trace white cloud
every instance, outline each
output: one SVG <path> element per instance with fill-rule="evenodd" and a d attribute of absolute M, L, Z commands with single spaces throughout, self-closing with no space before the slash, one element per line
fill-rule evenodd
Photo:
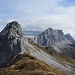
<path fill-rule="evenodd" d="M 4 19 L 5 22 L 4 23 L 11 22 L 9 21 L 17 20 L 21 25 L 23 29 L 28 30 L 28 29 L 31 30 L 35 31 L 36 30 L 43 31 L 49 27 L 51 27 L 55 29 L 62 29 L 65 33 L 69 33 L 67 32 L 71 33 L 75 38 L 75 32 L 74 34 L 75 30 L 75 6 L 71 6 L 73 5 L 67 7 L 59 5 L 61 4 L 59 3 L 66 0 L 19 0 L 16 2 L 14 1 L 16 0 L 14 0 L 10 2 L 9 1 L 10 0 L 7 0 L 8 2 L 9 3 L 5 5 L 10 8 L 6 8 L 12 10 L 12 12 L 10 14 L 6 15 L 7 19 L 8 20 Z M 2 23 L 4 22 L 1 22 L 1 19 L 0 21 L 0 26 L 1 24 Z M 5 11 L 4 14 L 6 14 Z M 5 8 L 4 6 L 3 8 Z"/>
<path fill-rule="evenodd" d="M 61 6 L 57 7 L 59 6 L 55 7 L 57 13 L 55 14 L 49 14 L 38 16 L 34 16 L 30 18 L 27 22 L 28 22 L 27 25 L 29 26 L 26 26 L 32 28 L 30 29 L 34 28 L 39 30 L 43 30 L 42 31 L 49 27 L 51 27 L 55 29 L 61 29 L 66 33 L 71 33 L 75 38 L 74 34 L 75 36 L 75 6 L 67 7 L 59 7 Z"/>

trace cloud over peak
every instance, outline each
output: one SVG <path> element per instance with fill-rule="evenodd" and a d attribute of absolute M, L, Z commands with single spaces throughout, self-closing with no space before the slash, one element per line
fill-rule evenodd
<path fill-rule="evenodd" d="M 5 26 L 3 25 L 10 21 L 15 20 L 17 20 L 22 26 L 23 30 L 27 30 L 29 29 L 33 31 L 37 30 L 42 31 L 48 28 L 49 27 L 51 27 L 55 29 L 62 29 L 65 33 L 69 33 L 68 32 L 72 34 L 75 38 L 75 20 L 74 22 L 75 18 L 75 0 L 16 0 L 18 1 L 12 0 L 13 1 L 8 0 L 4 1 L 6 0 L 2 0 L 1 2 L 0 0 L 0 28 L 1 28 L 0 30 Z"/>

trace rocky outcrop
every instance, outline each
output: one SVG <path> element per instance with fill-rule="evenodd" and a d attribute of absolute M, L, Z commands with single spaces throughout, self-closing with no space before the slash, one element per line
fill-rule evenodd
<path fill-rule="evenodd" d="M 9 65 L 9 61 L 10 63 L 15 57 L 18 53 L 22 53 L 23 52 L 22 48 L 23 50 L 22 45 L 23 47 L 23 40 L 22 42 L 23 36 L 23 35 L 21 27 L 19 23 L 15 21 L 8 23 L 4 29 L 0 32 L 0 67 L 3 67 Z"/>
<path fill-rule="evenodd" d="M 65 37 L 63 32 L 61 31 L 63 30 L 54 30 L 51 28 L 49 28 L 41 34 L 37 36 L 37 43 L 40 45 L 47 46 L 51 46 L 55 45 L 60 42 L 65 41 L 65 43 L 70 43 Z"/>
<path fill-rule="evenodd" d="M 48 47 L 52 47 L 56 52 L 59 52 L 67 55 L 75 59 L 75 55 L 74 57 L 75 53 L 75 47 L 73 43 L 65 37 L 64 32 L 63 34 L 62 30 L 55 30 L 51 28 L 48 28 L 47 30 L 37 36 L 37 43 L 42 46 Z M 73 45 L 72 46 L 72 44 L 73 44 Z"/>
<path fill-rule="evenodd" d="M 68 40 L 73 43 L 75 43 L 75 41 L 71 35 L 70 34 L 70 33 L 66 34 L 65 36 L 67 39 Z"/>

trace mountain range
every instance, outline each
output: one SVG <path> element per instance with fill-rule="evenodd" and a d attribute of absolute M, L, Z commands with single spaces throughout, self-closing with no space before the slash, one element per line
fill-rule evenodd
<path fill-rule="evenodd" d="M 70 56 L 70 57 L 75 59 L 75 48 L 74 43 L 75 41 L 70 34 L 64 35 L 63 31 L 61 30 L 55 30 L 51 28 L 48 28 L 47 30 L 37 36 L 37 42 L 40 46 L 51 47 L 57 52 L 63 53 L 64 54 Z"/>
<path fill-rule="evenodd" d="M 61 30 L 55 30 L 51 28 L 49 28 L 45 31 L 44 32 L 39 34 L 35 37 L 34 38 L 30 38 L 26 37 L 22 31 L 21 25 L 16 21 L 15 21 L 8 23 L 5 27 L 0 33 L 0 75 L 75 75 L 75 41 L 70 34 L 64 35 L 63 31 Z"/>

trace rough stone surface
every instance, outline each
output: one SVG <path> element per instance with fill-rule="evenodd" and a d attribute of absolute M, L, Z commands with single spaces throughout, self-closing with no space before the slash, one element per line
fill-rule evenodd
<path fill-rule="evenodd" d="M 71 41 L 67 39 L 62 31 L 63 30 L 53 30 L 52 28 L 48 28 L 47 30 L 37 36 L 37 43 L 42 46 L 50 47 L 54 47 L 53 48 L 56 52 L 60 52 L 65 54 L 75 59 L 75 46 Z"/>
<path fill-rule="evenodd" d="M 21 44 L 22 46 L 22 41 L 23 35 L 22 30 L 20 24 L 17 23 L 19 22 L 14 21 L 9 23 L 8 23 L 4 29 L 0 32 L 0 67 L 3 67 L 9 64 L 8 62 L 13 60 L 16 55 L 22 51 L 22 47 Z"/>
<path fill-rule="evenodd" d="M 65 36 L 67 39 L 68 40 L 73 43 L 75 43 L 75 41 L 71 35 L 70 34 L 70 33 L 66 34 Z"/>
<path fill-rule="evenodd" d="M 49 28 L 41 34 L 37 36 L 37 43 L 44 46 L 51 46 L 57 44 L 59 42 L 66 41 L 67 40 L 67 42 L 71 43 L 65 38 L 63 31 L 62 33 L 62 30 L 54 30 L 51 28 Z"/>

